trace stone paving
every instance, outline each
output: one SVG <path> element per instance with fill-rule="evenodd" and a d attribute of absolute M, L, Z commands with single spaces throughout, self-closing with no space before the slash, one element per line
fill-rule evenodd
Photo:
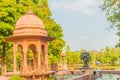
<path fill-rule="evenodd" d="M 10 77 L 0 76 L 0 80 L 8 80 L 9 78 Z"/>

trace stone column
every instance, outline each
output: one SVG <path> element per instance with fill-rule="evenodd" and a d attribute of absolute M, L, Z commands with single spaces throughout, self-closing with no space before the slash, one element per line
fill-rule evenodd
<path fill-rule="evenodd" d="M 38 44 L 36 50 L 37 48 L 37 72 L 40 72 L 41 63 L 40 54 L 41 50 L 40 43 L 38 40 Z"/>
<path fill-rule="evenodd" d="M 36 50 L 38 49 L 34 48 L 33 51 L 34 58 L 33 62 L 33 66 L 32 67 L 34 68 L 32 68 L 34 71 L 35 73 L 38 69 L 37 68 L 37 55 L 38 55 Z M 35 47 L 37 47 L 36 44 Z"/>
<path fill-rule="evenodd" d="M 22 62 L 20 66 L 20 71 L 22 74 L 23 68 L 24 70 L 23 64 L 24 60 L 24 56 L 23 49 L 21 55 L 22 53 Z"/>
<path fill-rule="evenodd" d="M 23 48 L 23 52 L 22 65 L 22 73 L 26 73 L 28 71 L 30 70 L 27 70 L 27 48 L 28 50 L 26 41 L 24 41 Z"/>
<path fill-rule="evenodd" d="M 44 59 L 45 71 L 46 73 L 48 70 L 48 46 L 47 42 L 46 42 L 44 50 Z"/>
<path fill-rule="evenodd" d="M 27 67 L 27 52 L 25 51 L 23 51 L 23 55 L 22 62 L 22 71 L 20 72 L 25 73 L 26 73 L 26 69 L 28 72 Z"/>
<path fill-rule="evenodd" d="M 14 70 L 12 71 L 16 72 L 17 70 L 17 66 L 16 57 L 17 47 L 15 43 L 14 43 L 13 47 L 14 53 L 13 51 L 14 61 L 14 69 L 13 67 Z"/>

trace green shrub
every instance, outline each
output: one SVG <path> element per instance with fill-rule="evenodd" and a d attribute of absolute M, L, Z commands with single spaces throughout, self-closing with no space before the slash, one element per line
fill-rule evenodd
<path fill-rule="evenodd" d="M 55 80 L 54 76 L 52 76 L 47 79 L 49 80 Z"/>
<path fill-rule="evenodd" d="M 16 75 L 12 76 L 8 79 L 11 80 L 23 80 L 20 76 Z"/>

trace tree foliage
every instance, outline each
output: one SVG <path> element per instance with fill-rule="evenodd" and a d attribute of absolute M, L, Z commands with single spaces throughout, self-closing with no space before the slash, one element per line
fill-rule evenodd
<path fill-rule="evenodd" d="M 76 64 L 80 64 L 81 63 L 80 56 L 80 52 L 68 52 L 66 58 L 67 56 L 67 64 L 71 65 Z"/>
<path fill-rule="evenodd" d="M 120 53 L 119 55 L 120 51 L 120 48 L 112 48 L 106 47 L 106 49 L 102 50 L 102 48 L 99 52 L 97 51 L 90 51 L 91 55 L 91 56 L 95 56 L 93 57 L 92 58 L 93 62 L 92 60 L 91 64 L 96 64 L 96 62 L 98 62 L 102 64 L 110 65 L 115 66 L 116 65 L 120 65 Z"/>
<path fill-rule="evenodd" d="M 28 11 L 29 7 L 31 7 L 31 9 L 36 15 L 42 19 L 48 32 L 48 35 L 55 38 L 55 40 L 54 41 L 49 43 L 49 54 L 53 54 L 55 56 L 60 54 L 58 53 L 61 53 L 63 46 L 64 48 L 65 42 L 63 39 L 63 31 L 61 26 L 55 22 L 53 18 L 51 18 L 52 14 L 49 8 L 48 1 L 49 0 L 0 0 L 0 53 L 3 58 L 3 56 L 5 57 L 7 49 L 12 49 L 7 47 L 12 47 L 7 45 L 11 45 L 5 41 L 5 38 L 12 35 L 13 29 L 14 31 L 16 21 L 24 14 Z"/>
<path fill-rule="evenodd" d="M 106 11 L 107 16 L 107 20 L 111 22 L 113 25 L 118 27 L 118 29 L 120 24 L 119 19 L 120 21 L 119 17 L 119 13 L 120 9 L 119 10 L 120 6 L 120 1 L 118 0 L 103 0 L 102 8 L 105 12 Z"/>
<path fill-rule="evenodd" d="M 107 16 L 107 20 L 113 25 L 111 25 L 112 29 L 114 26 L 116 28 L 118 32 L 116 33 L 120 38 L 120 0 L 102 0 L 103 2 L 102 6 L 100 7 L 106 12 Z M 119 43 L 120 44 L 119 42 L 116 46 L 116 47 L 120 47 Z"/>

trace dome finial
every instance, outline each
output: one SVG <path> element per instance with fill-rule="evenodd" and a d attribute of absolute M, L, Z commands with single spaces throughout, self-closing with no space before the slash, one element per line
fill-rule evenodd
<path fill-rule="evenodd" d="M 31 10 L 31 3 L 29 6 L 29 10 Z"/>
<path fill-rule="evenodd" d="M 33 14 L 32 10 L 31 9 L 31 5 L 30 3 L 29 8 L 27 14 Z"/>

